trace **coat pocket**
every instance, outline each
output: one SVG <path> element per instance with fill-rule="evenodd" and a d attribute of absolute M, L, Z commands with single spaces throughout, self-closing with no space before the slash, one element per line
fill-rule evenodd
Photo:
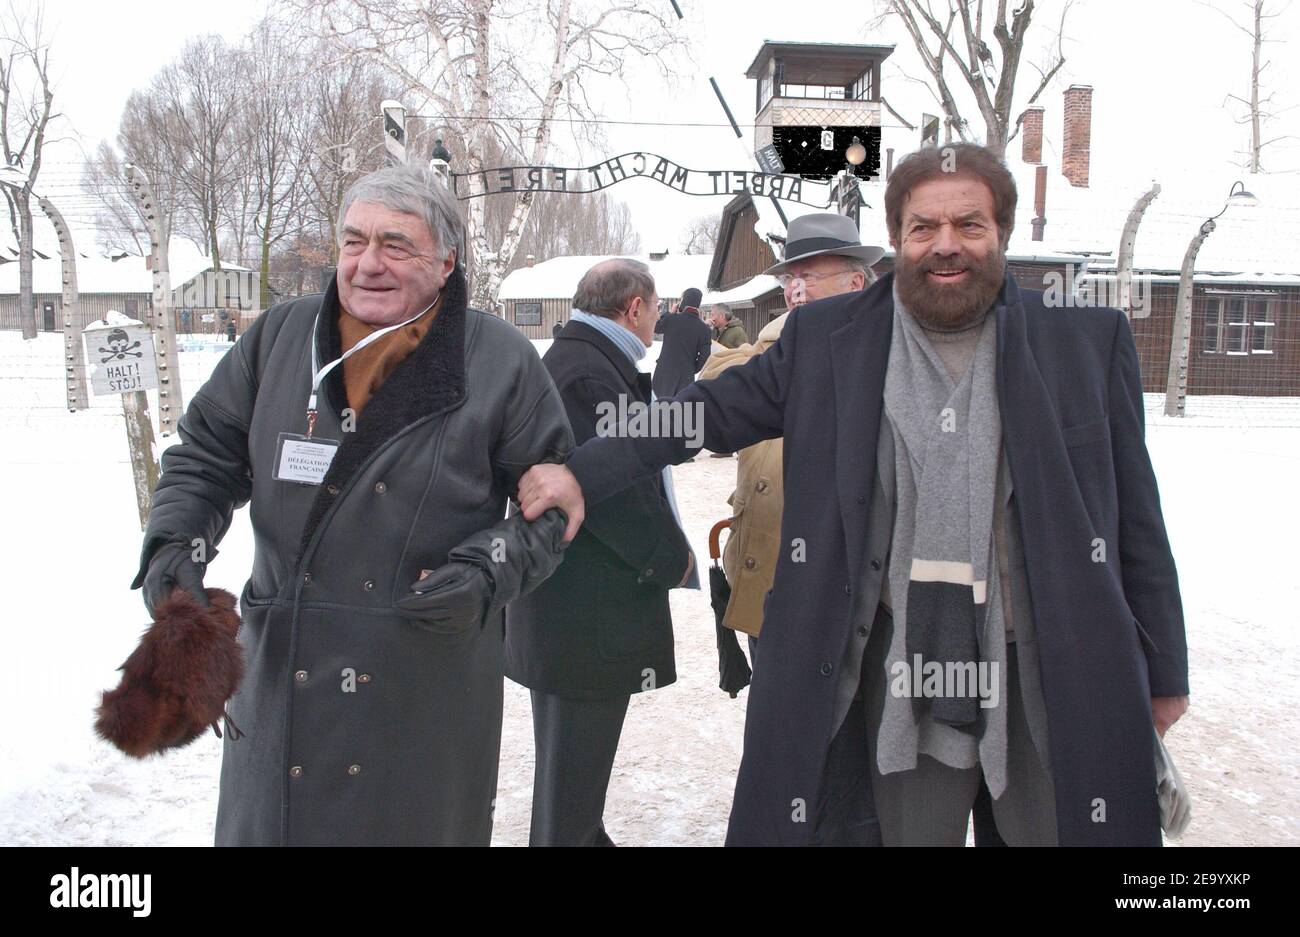
<path fill-rule="evenodd" d="M 1161 652 L 1147 631 L 1135 617 L 1134 624 L 1140 640 L 1150 653 L 1157 655 Z"/>
<path fill-rule="evenodd" d="M 1064 443 L 1067 448 L 1071 448 L 1103 440 L 1109 438 L 1109 421 L 1107 417 L 1096 421 L 1061 428 L 1061 432 Z"/>

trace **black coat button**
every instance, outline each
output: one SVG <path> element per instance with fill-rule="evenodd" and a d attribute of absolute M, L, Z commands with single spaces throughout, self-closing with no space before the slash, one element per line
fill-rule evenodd
<path fill-rule="evenodd" d="M 332 496 L 337 496 L 340 490 L 337 485 L 329 484 L 326 488 L 327 493 Z"/>
<path fill-rule="evenodd" d="M 830 676 L 833 671 L 833 667 L 831 663 L 827 662 L 823 662 L 820 667 L 820 672 L 822 676 Z"/>
<path fill-rule="evenodd" d="M 866 500 L 864 496 L 858 496 L 857 499 L 857 503 L 860 504 L 865 504 Z"/>
<path fill-rule="evenodd" d="M 297 670 L 294 675 L 295 681 L 299 683 L 305 683 L 308 679 L 308 672 L 305 670 Z"/>
<path fill-rule="evenodd" d="M 878 559 L 872 559 L 870 565 L 873 570 L 879 570 L 881 567 L 881 561 Z"/>
<path fill-rule="evenodd" d="M 381 494 L 385 493 L 387 490 L 387 486 L 385 482 L 381 481 L 375 484 L 374 489 L 375 492 Z"/>
<path fill-rule="evenodd" d="M 376 584 L 373 579 L 369 579 L 363 582 L 363 589 L 368 592 L 374 590 Z"/>
<path fill-rule="evenodd" d="M 851 594 L 851 586 L 847 584 L 844 587 L 844 592 L 847 596 Z"/>
<path fill-rule="evenodd" d="M 303 578 L 303 585 L 310 584 L 312 580 L 312 576 L 310 572 L 305 572 Z"/>
<path fill-rule="evenodd" d="M 869 635 L 869 631 L 868 627 L 864 626 L 859 626 L 857 630 L 859 635 L 864 637 Z"/>

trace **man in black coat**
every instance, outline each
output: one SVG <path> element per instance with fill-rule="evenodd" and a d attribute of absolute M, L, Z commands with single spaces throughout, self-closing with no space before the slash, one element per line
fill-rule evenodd
<path fill-rule="evenodd" d="M 675 515 L 667 474 L 654 473 L 592 509 L 551 580 L 508 608 L 505 673 L 532 691 L 536 748 L 536 763 L 530 845 L 612 845 L 602 821 L 606 791 L 630 695 L 670 685 L 676 680 L 669 590 L 694 578 L 694 559 Z M 555 382 L 577 441 L 617 431 L 618 412 L 629 413 L 650 403 L 649 378 L 634 365 L 651 343 L 658 309 L 653 276 L 642 262 L 620 259 L 603 262 L 590 270 L 578 285 L 573 316 L 542 361 Z"/>
<path fill-rule="evenodd" d="M 326 292 L 281 303 L 256 318 L 191 399 L 179 424 L 180 442 L 164 452 L 136 580 L 151 611 L 179 585 L 207 605 L 203 576 L 237 509 L 248 504 L 254 545 L 251 574 L 240 598 L 245 677 L 228 706 L 229 719 L 243 732 L 225 734 L 216 827 L 219 845 L 489 845 L 491 838 L 502 728 L 504 606 L 560 565 L 563 518 L 557 513 L 538 525 L 503 517 L 518 474 L 538 459 L 564 459 L 574 445 L 561 402 L 534 349 L 518 330 L 498 317 L 467 307 L 467 282 L 455 252 L 464 230 L 453 197 L 429 170 L 401 165 L 363 176 L 345 192 L 340 213 L 338 269 Z"/>
<path fill-rule="evenodd" d="M 1187 708 L 1189 662 L 1178 581 L 1144 433 L 1141 374 L 1125 314 L 1115 309 L 1053 308 L 1043 293 L 1020 289 L 1005 269 L 1005 251 L 1015 220 L 1016 187 L 1000 158 L 978 146 L 959 144 L 912 153 L 892 173 L 884 203 L 897 268 L 866 291 L 817 301 L 792 312 L 779 340 L 763 355 L 688 389 L 668 404 L 702 406 L 704 448 L 737 449 L 784 435 L 785 495 L 781 552 L 763 616 L 764 664 L 754 674 L 728 844 L 807 844 L 814 826 L 810 814 L 834 740 L 857 693 L 863 697 L 876 803 L 885 843 L 963 843 L 972 805 L 987 786 L 998 831 L 1008 844 L 1161 845 L 1155 762 L 1156 740 Z M 526 518 L 553 504 L 566 506 L 571 527 L 612 493 L 692 454 L 687 439 L 592 439 L 564 466 L 536 466 L 521 478 L 519 494 Z M 977 694 L 948 682 L 963 672 L 991 682 Z M 923 663 L 920 685 L 905 665 Z"/>
<path fill-rule="evenodd" d="M 701 320 L 699 306 L 702 296 L 700 289 L 690 288 L 683 292 L 677 312 L 661 317 L 654 332 L 663 335 L 661 351 L 654 370 L 652 385 L 655 395 L 660 398 L 672 397 L 691 384 L 709 356 L 711 345 L 711 333 L 708 325 Z"/>

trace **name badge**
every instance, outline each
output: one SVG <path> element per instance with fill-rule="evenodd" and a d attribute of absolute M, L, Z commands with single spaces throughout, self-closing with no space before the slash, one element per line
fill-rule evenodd
<path fill-rule="evenodd" d="M 321 483 L 340 445 L 338 441 L 282 432 L 279 436 L 273 479 L 315 485 Z"/>

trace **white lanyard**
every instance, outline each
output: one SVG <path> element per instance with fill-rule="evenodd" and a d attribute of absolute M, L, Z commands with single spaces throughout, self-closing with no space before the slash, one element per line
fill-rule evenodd
<path fill-rule="evenodd" d="M 359 341 L 353 347 L 336 359 L 328 363 L 322 367 L 319 363 L 316 341 L 319 325 L 319 311 L 313 329 L 311 342 L 312 380 L 307 410 L 307 438 L 312 437 L 317 414 L 317 402 L 319 387 L 326 376 L 336 367 L 353 354 L 358 352 L 385 335 L 417 320 L 430 310 L 437 301 L 436 299 L 421 312 L 402 322 L 377 330 Z"/>

